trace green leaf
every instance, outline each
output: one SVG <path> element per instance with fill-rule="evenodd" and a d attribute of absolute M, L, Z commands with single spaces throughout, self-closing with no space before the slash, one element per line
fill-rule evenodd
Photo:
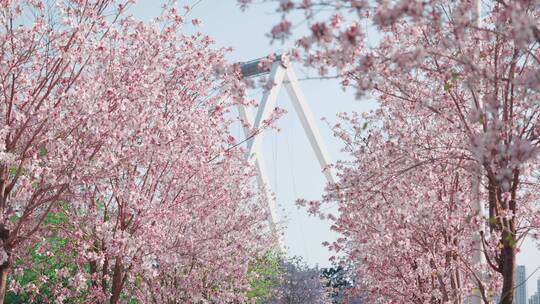
<path fill-rule="evenodd" d="M 447 80 L 444 84 L 444 91 L 447 92 L 452 88 L 452 84 L 448 81 Z"/>
<path fill-rule="evenodd" d="M 39 151 L 39 155 L 41 156 L 45 156 L 46 155 L 48 151 L 47 151 L 46 147 L 41 147 Z"/>
<path fill-rule="evenodd" d="M 14 224 L 17 223 L 20 217 L 21 216 L 16 215 L 14 215 L 10 217 L 9 220 L 10 222 Z"/>
<path fill-rule="evenodd" d="M 18 168 L 17 166 L 11 166 L 9 169 L 9 174 L 10 178 L 16 177 L 14 176 L 17 174 Z"/>
<path fill-rule="evenodd" d="M 265 256 L 254 263 L 249 267 L 250 285 L 250 289 L 247 293 L 248 298 L 256 300 L 256 303 L 264 303 L 272 294 L 273 287 L 277 286 L 279 282 L 279 278 L 281 271 L 279 265 L 279 261 L 280 253 L 278 252 L 269 251 Z"/>
<path fill-rule="evenodd" d="M 514 248 L 517 243 L 517 242 L 513 236 L 509 234 L 509 235 L 506 236 L 505 240 L 506 240 L 508 245 L 512 248 Z"/>

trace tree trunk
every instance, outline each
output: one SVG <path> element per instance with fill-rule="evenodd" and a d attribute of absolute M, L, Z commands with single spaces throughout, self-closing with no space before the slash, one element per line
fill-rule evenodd
<path fill-rule="evenodd" d="M 501 295 L 501 304 L 511 304 L 513 303 L 515 284 L 515 266 L 516 258 L 514 240 L 513 236 L 506 232 L 503 235 L 503 247 L 501 251 L 501 273 L 503 277 L 503 285 Z"/>
<path fill-rule="evenodd" d="M 116 256 L 113 275 L 112 282 L 112 288 L 111 293 L 110 304 L 114 304 L 118 303 L 123 285 L 123 281 L 122 268 L 121 258 L 117 257 Z"/>
<path fill-rule="evenodd" d="M 514 291 L 516 287 L 515 273 L 516 261 L 516 248 L 517 242 L 515 218 L 513 217 L 509 219 L 500 218 L 501 211 L 510 211 L 516 214 L 516 199 L 517 187 L 519 183 L 519 171 L 515 170 L 512 180 L 512 188 L 505 191 L 511 190 L 511 198 L 507 201 L 502 197 L 503 189 L 491 171 L 488 175 L 489 185 L 488 189 L 489 193 L 489 216 L 490 220 L 496 218 L 496 221 L 490 221 L 490 230 L 501 232 L 501 238 L 499 242 L 500 250 L 498 259 L 496 259 L 498 265 L 496 271 L 500 273 L 503 280 L 503 284 L 500 296 L 501 297 L 500 304 L 513 304 L 514 295 Z"/>
<path fill-rule="evenodd" d="M 7 288 L 7 278 L 10 271 L 10 266 L 11 252 L 10 248 L 6 248 L 6 244 L 8 239 L 10 235 L 10 230 L 6 229 L 4 224 L 0 224 L 0 250 L 4 251 L 3 254 L 3 262 L 0 266 L 0 304 L 4 304 Z"/>
<path fill-rule="evenodd" d="M 4 265 L 0 266 L 0 304 L 3 304 L 6 295 L 7 287 L 7 277 L 10 270 L 7 263 Z"/>

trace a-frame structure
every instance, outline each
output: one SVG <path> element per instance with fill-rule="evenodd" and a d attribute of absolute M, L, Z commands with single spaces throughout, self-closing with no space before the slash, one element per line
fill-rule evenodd
<path fill-rule="evenodd" d="M 264 120 L 268 119 L 274 109 L 280 91 L 284 87 L 294 108 L 321 168 L 327 180 L 332 183 L 335 181 L 333 173 L 329 170 L 330 160 L 329 154 L 323 140 L 310 109 L 301 90 L 298 80 L 292 68 L 282 56 L 276 56 L 275 60 L 272 64 L 270 71 L 260 69 L 259 64 L 262 59 L 255 60 L 250 62 L 242 63 L 241 68 L 243 77 L 247 78 L 260 76 L 269 73 L 269 80 L 273 85 L 264 92 L 255 119 L 251 114 L 244 106 L 240 105 L 238 107 L 240 118 L 246 123 L 254 129 L 251 129 L 244 124 L 244 133 L 246 137 L 251 136 L 254 130 L 258 130 Z M 275 201 L 272 197 L 264 165 L 263 152 L 261 148 L 264 132 L 262 132 L 251 138 L 247 143 L 247 150 L 246 157 L 250 162 L 254 164 L 258 172 L 258 184 L 266 189 L 267 200 L 272 223 L 273 225 L 277 224 L 277 219 Z"/>

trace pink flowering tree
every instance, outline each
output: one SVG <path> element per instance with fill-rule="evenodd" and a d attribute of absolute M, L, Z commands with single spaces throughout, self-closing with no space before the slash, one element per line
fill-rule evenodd
<path fill-rule="evenodd" d="M 325 199 L 329 202 L 338 201 L 340 215 L 336 218 L 328 215 L 334 222 L 333 228 L 344 236 L 328 246 L 354 263 L 359 279 L 357 289 L 372 299 L 382 299 L 389 303 L 463 303 L 476 286 L 480 286 L 487 303 L 496 296 L 501 285 L 493 270 L 480 268 L 473 262 L 474 248 L 474 234 L 479 228 L 480 218 L 476 216 L 471 203 L 471 176 L 470 169 L 473 164 L 467 154 L 455 144 L 460 142 L 459 133 L 416 118 L 416 113 L 405 111 L 400 107 L 388 112 L 380 109 L 370 114 L 352 114 L 344 117 L 344 123 L 335 129 L 336 133 L 346 144 L 346 151 L 351 154 L 353 160 L 338 163 L 340 182 L 331 186 Z M 449 131 L 436 138 L 432 138 L 432 133 L 438 130 Z M 383 126 L 376 126 L 384 119 Z"/>
<path fill-rule="evenodd" d="M 235 140 L 228 131 L 233 116 L 227 114 L 232 105 L 245 101 L 237 70 L 225 64 L 222 50 L 213 50 L 211 39 L 200 33 L 189 36 L 181 33 L 186 17 L 172 5 L 164 6 L 163 14 L 147 25 L 124 14 L 131 1 L 96 0 L 95 1 L 3 1 L 0 5 L 0 61 L 0 89 L 3 101 L 0 161 L 0 275 L 0 302 L 4 300 L 7 278 L 14 268 L 19 273 L 32 266 L 27 254 L 30 247 L 46 256 L 52 254 L 44 238 L 53 235 L 66 241 L 60 251 L 70 266 L 57 270 L 53 296 L 58 301 L 76 298 L 87 301 L 116 303 L 129 299 L 158 303 L 181 299 L 190 302 L 241 299 L 248 286 L 246 275 L 248 263 L 268 249 L 270 242 L 262 200 L 253 186 L 253 174 Z M 19 286 L 12 280 L 12 290 L 39 293 L 39 286 Z M 49 214 L 62 214 L 66 220 L 44 224 Z M 47 284 L 47 278 L 43 276 L 38 284 Z"/>
<path fill-rule="evenodd" d="M 463 258 L 470 257 L 480 241 L 486 268 L 469 271 L 467 280 L 473 281 L 460 286 L 478 287 L 483 301 L 488 304 L 490 286 L 502 285 L 493 292 L 501 294 L 501 303 L 512 304 L 515 284 L 515 262 L 521 240 L 527 235 L 538 231 L 539 207 L 534 205 L 538 180 L 536 176 L 538 141 L 538 104 L 540 85 L 540 11 L 535 1 L 494 1 L 475 3 L 471 1 L 391 1 L 322 0 L 300 1 L 279 1 L 277 12 L 282 13 L 282 21 L 271 30 L 272 38 L 283 39 L 294 35 L 291 15 L 305 17 L 309 34 L 296 39 L 298 48 L 291 51 L 292 55 L 318 70 L 323 76 L 341 78 L 344 87 L 353 87 L 360 96 L 369 93 L 378 100 L 382 112 L 371 130 L 379 135 L 365 134 L 367 142 L 385 151 L 367 151 L 363 144 L 353 145 L 350 151 L 358 162 L 368 161 L 374 152 L 384 166 L 373 172 L 381 179 L 393 181 L 392 185 L 401 188 L 384 194 L 417 202 L 409 211 L 421 223 L 418 208 L 441 210 L 451 205 L 448 197 L 439 201 L 421 199 L 421 193 L 451 188 L 456 177 L 432 166 L 447 164 L 464 170 L 451 169 L 460 175 L 460 186 L 455 190 L 462 198 L 459 218 L 463 221 L 471 217 L 478 227 L 468 227 L 459 238 L 461 243 L 456 249 Z M 354 212 L 355 208 L 371 202 L 364 197 L 366 191 L 376 189 L 362 172 L 364 164 L 341 165 L 341 182 L 328 188 L 330 197 L 337 196 L 344 206 L 355 203 L 337 219 L 351 224 L 337 226 L 344 235 L 352 259 L 359 260 L 368 252 L 351 253 L 359 241 L 352 237 L 361 226 L 357 226 L 369 213 Z M 442 229 L 448 231 L 453 224 L 437 216 L 445 213 L 431 214 L 432 224 L 424 227 L 430 234 Z M 400 237 L 387 229 L 382 229 L 378 239 L 389 238 L 387 247 Z M 340 187 L 354 188 L 362 200 L 349 200 L 353 194 L 338 194 Z M 405 155 L 397 159 L 395 151 L 390 156 L 385 142 L 390 142 Z M 360 134 L 364 120 L 352 119 L 353 134 Z M 436 157 L 420 158 L 423 149 L 444 154 Z M 399 179 L 394 173 L 383 178 L 389 172 L 400 172 L 406 169 L 408 179 Z M 477 199 L 487 212 L 484 216 L 477 215 Z M 437 175 L 428 184 L 422 180 L 429 171 Z M 395 217 L 392 213 L 382 213 L 380 220 L 390 221 Z M 396 143 L 389 135 L 407 130 Z M 495 273 L 497 278 L 493 284 L 486 282 L 489 273 Z M 473 243 L 470 234 L 481 232 L 480 240 Z M 442 282 L 428 288 L 442 292 Z M 361 175 L 351 186 L 348 176 Z M 441 139 L 452 143 L 441 146 L 435 145 Z M 430 261 L 424 260 L 423 269 L 430 269 Z M 415 132 L 426 133 L 418 139 Z M 240 1 L 243 6 L 249 5 L 249 1 Z M 384 208 L 372 212 L 386 212 Z M 385 285 L 392 289 L 397 285 Z"/>
<path fill-rule="evenodd" d="M 31 240 L 38 231 L 47 214 L 52 211 L 75 192 L 76 187 L 82 183 L 91 180 L 102 165 L 93 160 L 109 137 L 100 138 L 96 131 L 112 117 L 94 115 L 99 110 L 95 101 L 98 93 L 103 92 L 86 71 L 99 57 L 100 42 L 109 34 L 110 25 L 105 16 L 105 11 L 113 17 L 121 13 L 123 6 L 110 6 L 111 1 L 100 1 L 69 3 L 61 1 L 62 16 L 49 15 L 46 10 L 46 3 L 39 1 L 3 1 L 0 5 L 1 40 L 0 56 L 1 64 L 0 71 L 2 98 L 2 145 L 0 173 L 1 192 L 0 196 L 1 232 L 0 300 L 4 298 L 7 277 L 14 260 L 13 254 Z M 104 127 L 100 131 L 107 135 L 112 133 Z M 111 108 L 110 113 L 118 112 Z"/>

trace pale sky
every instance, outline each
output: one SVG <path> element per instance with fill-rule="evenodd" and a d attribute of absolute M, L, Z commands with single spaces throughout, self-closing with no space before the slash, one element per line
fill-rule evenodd
<path fill-rule="evenodd" d="M 319 199 L 324 190 L 325 180 L 314 155 L 286 95 L 281 93 L 277 104 L 289 112 L 279 122 L 280 132 L 272 132 L 265 135 L 263 147 L 268 175 L 272 189 L 276 194 L 279 208 L 278 215 L 287 225 L 284 238 L 289 255 L 300 255 L 311 265 L 329 266 L 328 259 L 330 255 L 321 244 L 324 240 L 331 241 L 337 236 L 329 230 L 329 224 L 306 215 L 304 210 L 299 210 L 293 205 L 297 198 Z M 199 29 L 216 40 L 217 46 L 233 47 L 233 51 L 229 56 L 230 62 L 247 61 L 265 56 L 270 53 L 283 51 L 287 47 L 277 43 L 271 45 L 265 35 L 280 17 L 273 12 L 273 5 L 256 5 L 243 14 L 238 7 L 235 0 L 202 0 L 194 9 L 191 16 L 201 19 L 202 23 Z M 302 88 L 333 160 L 347 157 L 340 152 L 341 142 L 333 137 L 328 125 L 318 119 L 325 117 L 332 122 L 337 122 L 336 114 L 340 112 L 367 111 L 375 106 L 372 102 L 355 100 L 353 92 L 343 92 L 336 81 L 301 81 Z M 517 263 L 527 266 L 527 276 L 540 266 L 540 253 L 531 241 L 526 241 L 522 246 Z M 146 20 L 160 13 L 161 0 L 139 0 L 132 10 L 136 17 Z M 536 291 L 536 281 L 540 273 L 539 269 L 528 281 L 528 298 Z M 301 67 L 295 66 L 296 75 L 301 79 L 305 72 Z M 252 97 L 259 100 L 261 93 L 252 91 Z M 178 1 L 181 5 L 198 2 L 194 1 Z M 242 133 L 239 127 L 234 133 L 240 137 Z"/>

